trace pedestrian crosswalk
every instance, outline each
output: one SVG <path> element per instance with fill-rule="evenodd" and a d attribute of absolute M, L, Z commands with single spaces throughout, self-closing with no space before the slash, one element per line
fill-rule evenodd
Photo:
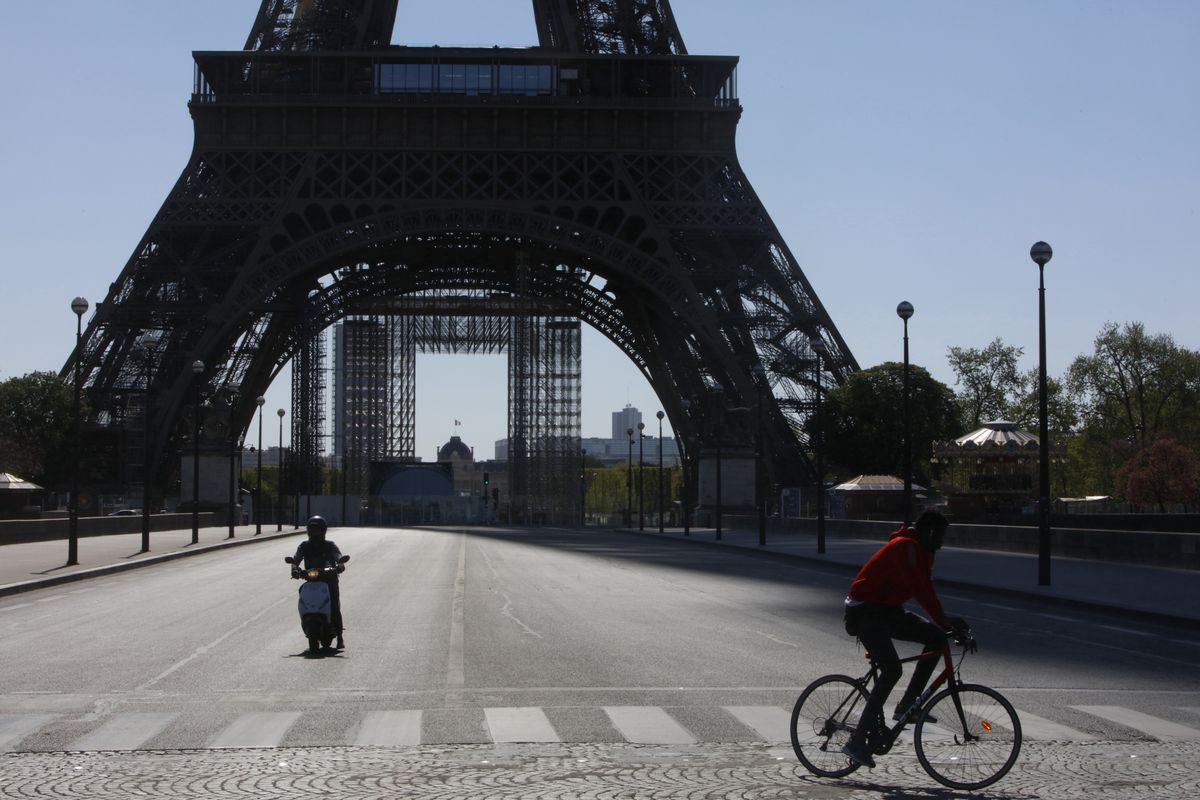
<path fill-rule="evenodd" d="M 56 732 L 73 729 L 79 722 L 63 714 L 0 714 L 0 751 L 13 752 L 48 749 L 43 736 L 58 742 L 49 749 L 71 751 L 113 751 L 151 749 L 271 748 L 298 744 L 293 732 L 307 712 L 293 710 L 243 712 L 215 727 L 173 712 L 121 712 L 96 722 L 95 728 L 66 739 L 55 739 Z M 589 741 L 577 730 L 567 739 L 555 721 L 574 709 L 526 706 L 447 709 L 369 709 L 347 729 L 328 731 L 327 745 L 410 746 L 447 742 L 447 731 L 438 728 L 439 721 L 452 716 L 460 725 L 474 718 L 480 736 L 462 740 L 501 743 L 551 743 L 565 741 Z M 779 706 L 745 706 L 604 706 L 593 711 L 602 715 L 604 734 L 594 741 L 611 741 L 611 730 L 622 740 L 635 744 L 680 745 L 704 743 L 703 731 L 724 730 L 722 741 L 759 741 L 775 745 L 789 744 L 790 709 Z M 1112 729 L 1113 724 L 1159 741 L 1200 741 L 1200 721 L 1189 725 L 1120 706 L 1070 705 L 1074 720 L 1096 720 L 1090 732 L 1017 708 L 1025 739 L 1032 741 L 1092 741 L 1102 737 L 1093 731 Z M 1184 707 L 1180 710 L 1200 716 L 1200 709 Z"/>

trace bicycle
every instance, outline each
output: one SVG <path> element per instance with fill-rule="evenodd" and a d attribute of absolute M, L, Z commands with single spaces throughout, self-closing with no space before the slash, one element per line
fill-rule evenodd
<path fill-rule="evenodd" d="M 962 682 L 959 671 L 967 653 L 975 650 L 975 641 L 967 632 L 953 641 L 964 650 L 955 664 L 949 643 L 937 652 L 901 659 L 901 664 L 941 656 L 945 666 L 902 719 L 892 727 L 877 731 L 867 739 L 874 755 L 883 755 L 890 751 L 908 724 L 915 723 L 913 738 L 917 757 L 924 770 L 935 780 L 950 788 L 968 790 L 989 786 L 1004 776 L 1016 761 L 1022 742 L 1021 724 L 1010 702 L 990 687 Z M 837 674 L 821 677 L 807 686 L 794 705 L 790 727 L 792 746 L 800 762 L 813 774 L 839 779 L 855 771 L 860 765 L 843 754 L 842 749 L 857 725 L 871 688 L 878 677 L 878 666 L 867 652 L 870 668 L 860 680 Z"/>

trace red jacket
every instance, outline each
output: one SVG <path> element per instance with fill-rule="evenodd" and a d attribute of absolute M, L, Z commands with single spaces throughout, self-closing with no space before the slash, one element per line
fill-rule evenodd
<path fill-rule="evenodd" d="M 873 604 L 897 606 L 915 598 L 939 626 L 947 627 L 947 620 L 932 583 L 933 555 L 915 539 L 912 531 L 902 527 L 892 533 L 887 544 L 875 553 L 860 570 L 852 583 L 849 593 L 849 600 Z"/>

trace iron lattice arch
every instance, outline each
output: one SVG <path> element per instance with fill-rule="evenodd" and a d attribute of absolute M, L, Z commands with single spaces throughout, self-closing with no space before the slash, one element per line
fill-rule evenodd
<path fill-rule="evenodd" d="M 810 473 L 804 427 L 819 380 L 838 384 L 857 364 L 738 164 L 734 142 L 741 110 L 736 91 L 736 58 L 687 55 L 667 2 L 535 0 L 541 49 L 390 48 L 381 34 L 394 21 L 395 3 L 319 2 L 327 16 L 296 16 L 311 4 L 264 0 L 248 51 L 197 53 L 192 101 L 196 145 L 182 175 L 87 327 L 82 348 L 63 369 L 82 368 L 94 429 L 143 443 L 127 447 L 126 478 L 134 482 L 184 442 L 196 384 L 189 364 L 203 360 L 202 394 L 223 398 L 220 413 L 205 411 L 207 438 L 228 442 L 243 438 L 259 396 L 287 362 L 311 362 L 311 338 L 358 302 L 401 298 L 423 292 L 497 291 L 530 302 L 554 302 L 604 334 L 636 364 L 658 395 L 686 454 L 694 457 L 707 443 L 750 444 L 753 430 L 717 424 L 729 408 L 761 408 L 767 466 L 775 483 L 801 483 Z M 293 420 L 293 437 L 303 441 L 320 421 L 310 413 Z M 348 18 L 361 33 L 338 39 Z M 818 338 L 828 351 L 818 362 L 811 343 Z"/>

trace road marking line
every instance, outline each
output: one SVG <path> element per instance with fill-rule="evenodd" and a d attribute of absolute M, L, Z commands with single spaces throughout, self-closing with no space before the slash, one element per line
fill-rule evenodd
<path fill-rule="evenodd" d="M 1146 734 L 1162 741 L 1200 741 L 1200 730 L 1168 721 L 1140 712 L 1117 706 L 1071 706 L 1071 708 L 1120 724 Z"/>
<path fill-rule="evenodd" d="M 32 601 L 27 603 L 22 603 L 6 607 L 0 610 L 0 612 L 5 612 L 27 607 L 33 605 Z"/>
<path fill-rule="evenodd" d="M 1013 607 L 1005 605 L 983 602 L 981 605 L 992 608 L 1001 610 L 1010 611 L 1020 611 L 1020 609 Z"/>
<path fill-rule="evenodd" d="M 0 715 L 0 751 L 9 751 L 13 745 L 43 726 L 55 719 L 56 715 L 39 714 L 41 715 Z"/>
<path fill-rule="evenodd" d="M 70 751 L 95 751 L 134 750 L 159 733 L 176 718 L 177 714 L 167 713 L 127 713 L 113 718 L 96 730 L 76 740 L 65 748 Z"/>
<path fill-rule="evenodd" d="M 277 747 L 287 732 L 301 716 L 301 712 L 252 712 L 241 716 L 208 743 L 209 748 L 240 748 Z"/>
<path fill-rule="evenodd" d="M 537 707 L 484 708 L 485 717 L 494 743 L 511 743 L 562 742 L 542 709 Z"/>
<path fill-rule="evenodd" d="M 354 741 L 354 745 L 371 746 L 414 746 L 420 744 L 423 712 L 419 710 L 383 710 L 368 712 L 361 724 Z"/>
<path fill-rule="evenodd" d="M 1144 631 L 1131 629 L 1115 626 L 1100 624 L 1096 626 L 1102 628 L 1127 634 L 1141 636 L 1149 636 L 1153 634 Z"/>
<path fill-rule="evenodd" d="M 1093 741 L 1096 737 L 1082 731 L 1055 722 L 1021 709 L 1016 709 L 1023 734 L 1027 738 L 1035 740 L 1058 741 Z M 996 720 L 998 724 L 1005 725 L 1005 720 L 1001 718 Z"/>
<path fill-rule="evenodd" d="M 464 649 L 465 577 L 466 535 L 460 534 L 459 556 L 451 604 L 451 626 L 446 681 L 449 690 L 461 690 L 465 684 Z"/>
<path fill-rule="evenodd" d="M 1075 623 L 1080 621 L 1076 618 L 1069 617 L 1042 612 L 1033 612 L 1038 616 L 1044 617 L 1060 621 Z"/>
<path fill-rule="evenodd" d="M 606 706 L 602 708 L 617 729 L 628 742 L 639 744 L 694 744 L 697 740 L 662 709 L 655 706 Z"/>
<path fill-rule="evenodd" d="M 791 718 L 789 712 L 777 706 L 724 706 L 723 708 L 769 743 L 781 743 L 790 742 L 791 735 L 790 730 Z"/>

